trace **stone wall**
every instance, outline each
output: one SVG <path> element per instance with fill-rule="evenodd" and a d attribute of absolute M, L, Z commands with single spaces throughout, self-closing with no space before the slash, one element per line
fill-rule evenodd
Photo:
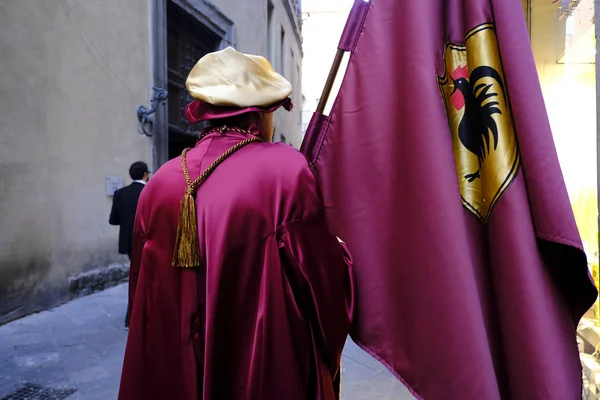
<path fill-rule="evenodd" d="M 112 0 L 96 1 L 62 0 L 43 2 L 32 0 L 7 0 L 0 3 L 0 160 L 0 323 L 57 303 L 68 298 L 68 276 L 117 261 L 124 261 L 117 254 L 117 230 L 107 224 L 111 199 L 105 195 L 105 177 L 110 176 L 127 177 L 128 165 L 139 159 L 151 163 L 151 142 L 138 134 L 137 105 L 148 104 L 150 94 L 149 35 L 149 13 L 147 0 Z"/>

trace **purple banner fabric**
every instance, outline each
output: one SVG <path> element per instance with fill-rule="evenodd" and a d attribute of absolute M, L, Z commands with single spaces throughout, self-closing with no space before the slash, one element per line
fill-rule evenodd
<path fill-rule="evenodd" d="M 349 52 L 353 51 L 360 35 L 361 30 L 369 8 L 370 2 L 369 0 L 355 0 L 354 4 L 351 10 L 346 24 L 342 34 L 338 48 L 345 51 Z"/>
<path fill-rule="evenodd" d="M 315 116 L 302 150 L 314 163 L 333 232 L 347 243 L 355 261 L 356 294 L 353 339 L 385 364 L 421 399 L 581 399 L 582 374 L 576 341 L 576 324 L 596 298 L 554 146 L 519 0 L 372 0 L 364 5 L 364 20 L 352 13 L 340 47 L 353 50 L 344 81 L 329 117 Z"/>

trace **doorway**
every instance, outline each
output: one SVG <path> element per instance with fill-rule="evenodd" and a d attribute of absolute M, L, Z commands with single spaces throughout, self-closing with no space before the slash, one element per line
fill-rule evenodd
<path fill-rule="evenodd" d="M 155 124 L 153 139 L 153 168 L 156 172 L 167 161 L 180 155 L 185 147 L 193 146 L 200 132 L 205 127 L 201 124 L 191 126 L 187 121 L 184 114 L 185 108 L 192 100 L 187 93 L 185 82 L 190 70 L 201 57 L 210 52 L 230 46 L 236 48 L 236 31 L 234 22 L 209 0 L 151 0 L 152 12 L 153 86 L 167 89 L 169 93 L 168 100 L 164 107 L 159 107 L 154 116 Z"/>
<path fill-rule="evenodd" d="M 167 39 L 168 99 L 168 158 L 171 159 L 179 156 L 186 147 L 193 147 L 201 130 L 206 126 L 202 123 L 193 125 L 189 124 L 185 116 L 185 107 L 194 100 L 189 96 L 185 86 L 185 82 L 190 71 L 198 60 L 208 53 L 218 50 L 223 39 L 217 35 L 170 0 L 167 4 Z"/>

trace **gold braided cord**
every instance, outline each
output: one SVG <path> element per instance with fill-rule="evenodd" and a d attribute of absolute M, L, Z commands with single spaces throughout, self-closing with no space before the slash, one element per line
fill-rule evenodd
<path fill-rule="evenodd" d="M 219 156 L 196 180 L 192 181 L 187 166 L 187 154 L 191 148 L 187 148 L 183 151 L 181 163 L 186 183 L 186 188 L 184 196 L 180 204 L 180 213 L 178 223 L 173 256 L 171 264 L 175 267 L 186 268 L 192 268 L 201 266 L 203 261 L 199 251 L 200 247 L 197 223 L 197 217 L 194 197 L 199 187 L 217 167 L 221 162 L 241 148 L 253 142 L 261 141 L 260 137 L 253 136 L 238 143 Z M 253 135 L 249 132 L 238 129 L 230 129 L 225 126 L 219 129 L 207 132 L 201 136 L 201 138 L 213 132 L 220 131 L 223 135 L 226 132 L 238 132 Z"/>
<path fill-rule="evenodd" d="M 215 160 L 212 164 L 207 167 L 197 179 L 192 182 L 187 166 L 186 157 L 191 148 L 187 148 L 183 151 L 181 163 L 187 185 L 186 192 L 188 194 L 194 194 L 200 185 L 216 168 L 216 167 L 228 157 L 243 147 L 253 142 L 256 142 L 262 140 L 258 137 L 252 137 L 238 143 L 230 148 Z M 232 131 L 249 134 L 249 132 L 238 129 L 232 129 L 228 128 L 227 131 Z M 215 131 L 209 131 L 204 136 Z M 224 129 L 222 128 L 218 130 Z"/>

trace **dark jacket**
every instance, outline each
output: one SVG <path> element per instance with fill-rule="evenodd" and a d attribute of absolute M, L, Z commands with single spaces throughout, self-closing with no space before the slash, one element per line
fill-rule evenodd
<path fill-rule="evenodd" d="M 113 202 L 109 222 L 112 225 L 120 226 L 119 239 L 119 253 L 130 255 L 132 250 L 133 240 L 133 228 L 138 201 L 140 195 L 145 185 L 135 182 L 128 186 L 118 190 L 114 193 Z"/>

